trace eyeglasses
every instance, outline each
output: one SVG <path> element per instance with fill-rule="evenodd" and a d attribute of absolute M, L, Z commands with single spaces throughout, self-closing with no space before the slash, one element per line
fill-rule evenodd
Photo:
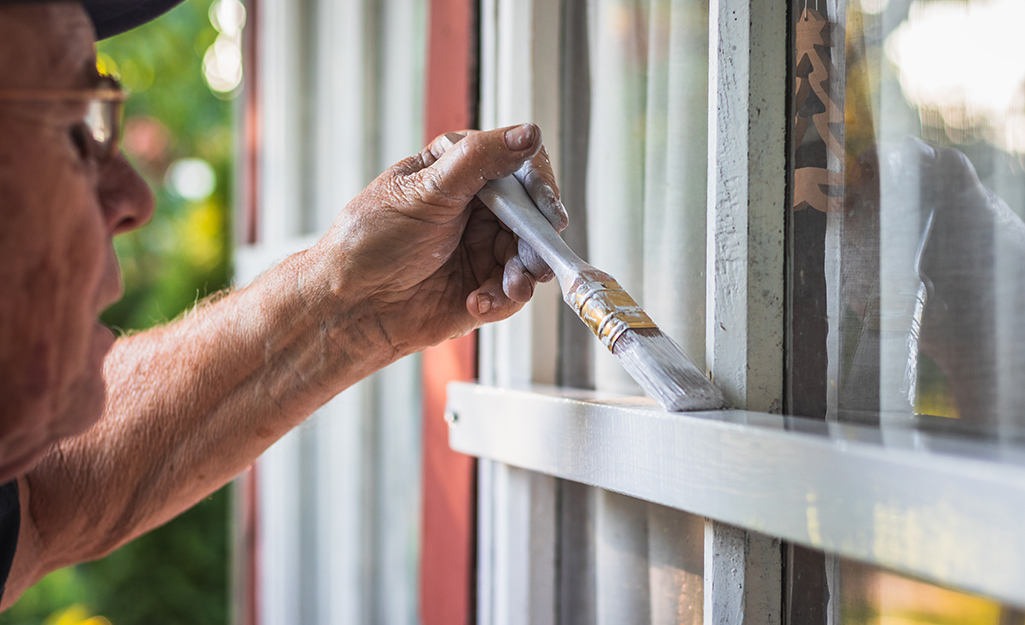
<path fill-rule="evenodd" d="M 100 162 L 113 158 L 119 151 L 124 102 L 129 95 L 113 77 L 103 76 L 104 85 L 92 89 L 70 90 L 0 90 L 0 102 L 85 102 L 87 106 L 81 121 L 73 125 L 69 131 L 71 140 L 83 160 L 91 159 Z"/>

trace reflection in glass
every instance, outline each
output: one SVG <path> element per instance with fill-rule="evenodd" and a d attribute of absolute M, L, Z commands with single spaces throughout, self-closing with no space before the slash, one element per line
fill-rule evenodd
<path fill-rule="evenodd" d="M 1025 40 L 1017 31 L 1025 19 L 1025 4 L 1019 0 L 797 0 L 793 1 L 792 211 L 790 223 L 789 287 L 788 404 L 791 415 L 912 427 L 941 423 L 1003 439 L 1018 439 L 1025 423 L 1025 171 Z M 790 561 L 792 579 L 821 579 L 828 588 L 823 604 L 831 623 L 970 623 L 1010 625 L 1025 622 L 1019 610 L 794 546 Z M 901 432 L 882 427 L 883 443 L 896 441 Z"/>
<path fill-rule="evenodd" d="M 1012 436 L 1025 418 L 1025 302 L 1025 172 L 1025 41 L 1012 31 L 1025 15 L 1025 4 L 1015 0 L 811 1 L 795 9 L 792 257 L 791 412 L 804 416 L 891 423 L 910 422 L 917 415 L 956 417 L 1005 436 Z"/>
<path fill-rule="evenodd" d="M 858 562 L 843 560 L 840 564 L 840 571 L 843 581 L 839 605 L 839 622 L 846 625 L 1019 625 L 1025 621 L 1025 616 L 1020 611 L 1003 607 L 991 600 L 935 586 Z"/>

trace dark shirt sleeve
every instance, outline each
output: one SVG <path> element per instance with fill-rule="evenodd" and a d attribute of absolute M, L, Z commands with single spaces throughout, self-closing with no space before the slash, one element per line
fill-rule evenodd
<path fill-rule="evenodd" d="M 16 479 L 0 486 L 0 598 L 2 598 L 11 569 L 18 541 L 20 526 L 20 507 L 18 486 Z"/>

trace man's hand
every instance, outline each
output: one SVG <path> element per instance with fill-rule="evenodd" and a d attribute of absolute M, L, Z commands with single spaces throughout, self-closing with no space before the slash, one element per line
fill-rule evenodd
<path fill-rule="evenodd" d="M 541 146 L 540 129 L 531 124 L 482 132 L 470 132 L 463 138 L 451 135 L 438 137 L 419 154 L 398 163 L 376 179 L 342 211 L 329 233 L 309 252 L 316 277 L 311 286 L 327 284 L 326 290 L 339 300 L 337 309 L 370 322 L 397 357 L 472 331 L 483 323 L 506 319 L 530 299 L 537 281 L 551 280 L 552 272 L 528 246 L 521 244 L 475 196 L 486 181 L 516 174 L 553 226 L 560 231 L 568 224 L 547 155 Z"/>

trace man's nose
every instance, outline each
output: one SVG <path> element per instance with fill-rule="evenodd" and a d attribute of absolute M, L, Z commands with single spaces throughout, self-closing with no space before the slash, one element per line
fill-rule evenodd
<path fill-rule="evenodd" d="M 123 154 L 119 155 L 102 165 L 98 193 L 106 224 L 111 234 L 119 234 L 139 228 L 150 220 L 154 212 L 154 197 L 150 188 L 134 168 L 128 163 Z"/>

